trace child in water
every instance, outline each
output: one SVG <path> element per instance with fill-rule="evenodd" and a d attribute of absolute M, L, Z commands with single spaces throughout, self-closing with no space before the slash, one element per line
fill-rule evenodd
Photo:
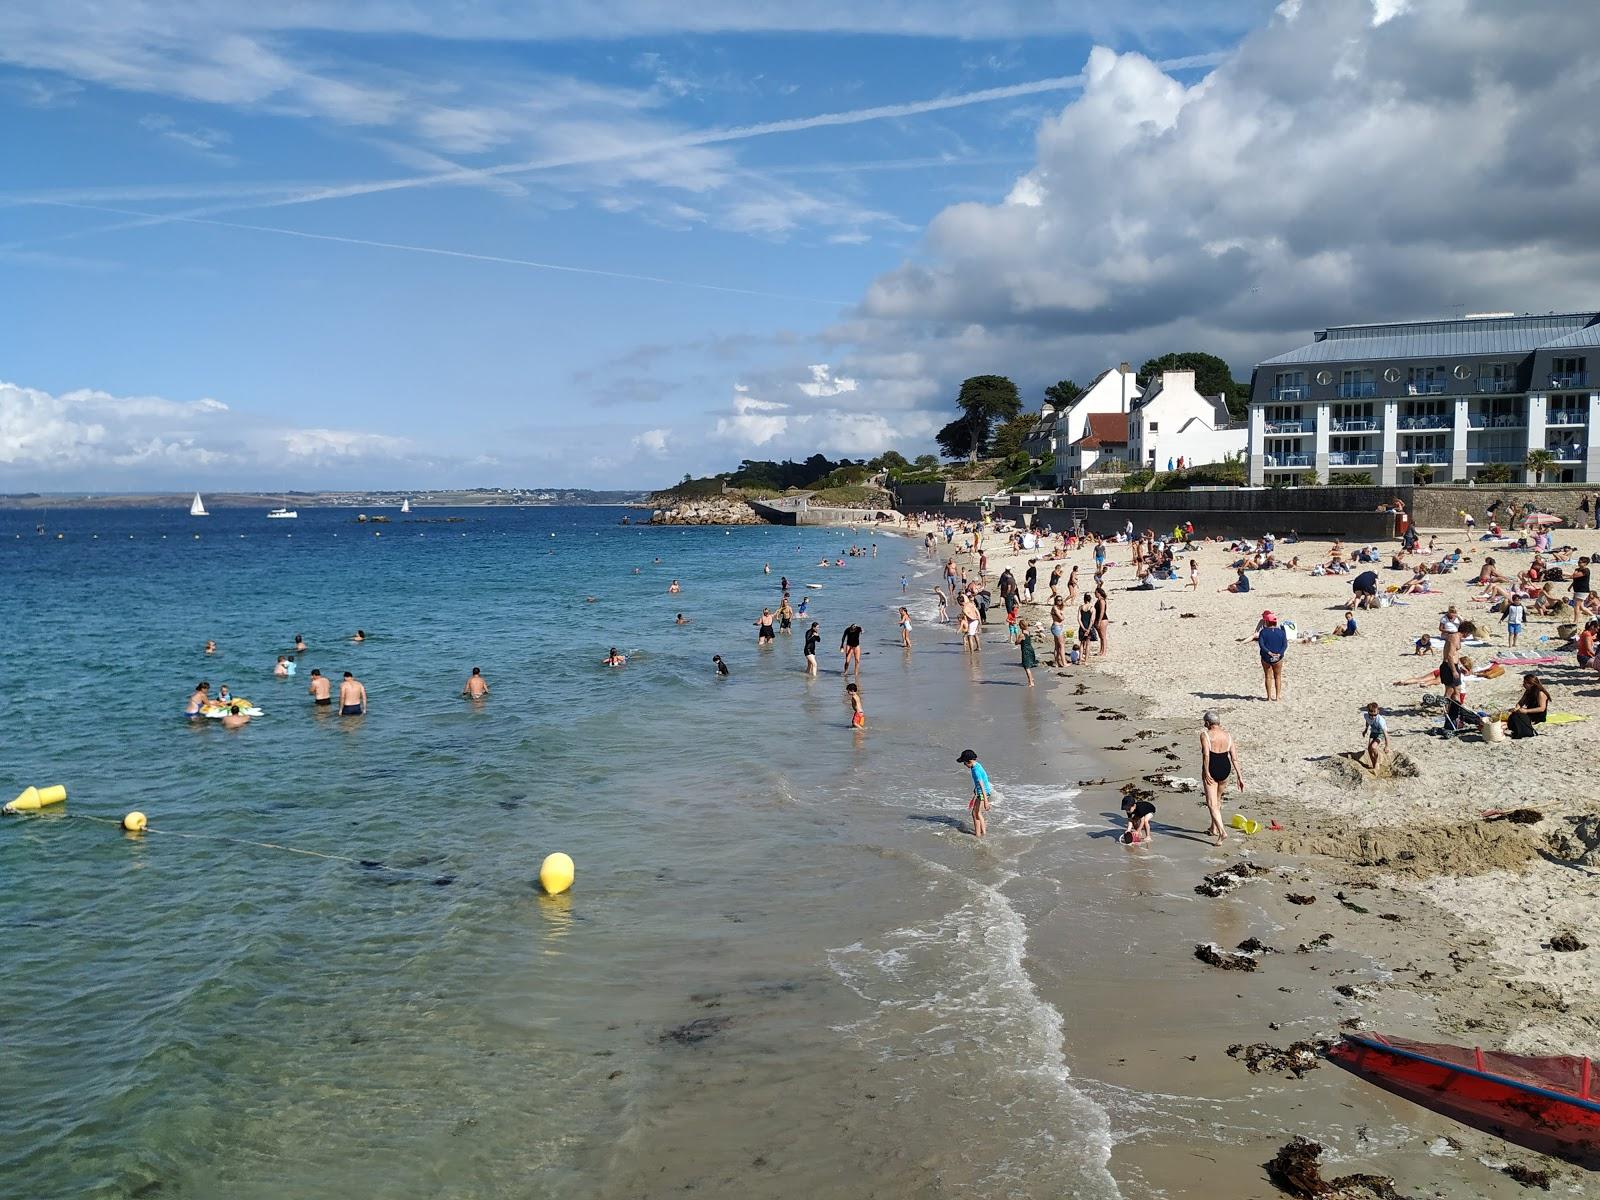
<path fill-rule="evenodd" d="M 858 685 L 853 682 L 846 685 L 847 698 L 852 709 L 851 724 L 854 729 L 860 730 L 865 728 L 865 717 Z"/>
<path fill-rule="evenodd" d="M 973 750 L 967 748 L 958 758 L 958 763 L 968 767 L 970 771 L 973 791 L 969 804 L 974 836 L 981 838 L 986 834 L 986 814 L 989 808 L 993 789 L 986 771 Z"/>
<path fill-rule="evenodd" d="M 1125 844 L 1134 844 L 1151 840 L 1151 822 L 1156 810 L 1155 806 L 1150 800 L 1137 798 L 1136 794 L 1129 794 L 1124 799 L 1121 806 L 1128 823 L 1127 828 L 1121 839 Z"/>

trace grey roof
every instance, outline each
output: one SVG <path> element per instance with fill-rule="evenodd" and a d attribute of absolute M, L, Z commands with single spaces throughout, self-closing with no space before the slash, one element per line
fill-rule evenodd
<path fill-rule="evenodd" d="M 1546 343 L 1541 348 L 1555 349 L 1578 348 L 1600 348 L 1600 323 L 1596 323 Z"/>
<path fill-rule="evenodd" d="M 1600 345 L 1600 312 L 1583 312 L 1534 316 L 1481 318 L 1334 327 L 1319 332 L 1312 343 L 1262 361 L 1261 367 L 1352 360 L 1446 358 L 1477 355 L 1526 354 L 1543 347 Z"/>

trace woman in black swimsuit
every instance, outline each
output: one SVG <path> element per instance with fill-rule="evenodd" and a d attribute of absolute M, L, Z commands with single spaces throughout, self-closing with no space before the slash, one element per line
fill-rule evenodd
<path fill-rule="evenodd" d="M 1244 788 L 1233 739 L 1214 711 L 1206 711 L 1203 716 L 1204 727 L 1200 735 L 1200 746 L 1202 754 L 1202 777 L 1206 803 L 1211 823 L 1209 833 L 1218 846 L 1227 836 L 1221 817 L 1222 790 L 1231 773 L 1236 777 L 1239 790 Z"/>
<path fill-rule="evenodd" d="M 1078 612 L 1079 624 L 1079 640 L 1081 653 L 1084 658 L 1088 656 L 1090 644 L 1095 635 L 1097 610 L 1092 593 L 1085 593 Z"/>

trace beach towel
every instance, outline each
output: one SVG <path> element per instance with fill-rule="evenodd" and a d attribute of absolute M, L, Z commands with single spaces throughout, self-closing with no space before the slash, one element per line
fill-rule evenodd
<path fill-rule="evenodd" d="M 1558 663 L 1563 660 L 1555 656 L 1535 656 L 1515 657 L 1497 656 L 1491 661 L 1506 666 L 1546 665 Z"/>
<path fill-rule="evenodd" d="M 1548 712 L 1545 724 L 1550 725 L 1559 725 L 1580 722 L 1587 720 L 1587 716 L 1568 712 Z"/>

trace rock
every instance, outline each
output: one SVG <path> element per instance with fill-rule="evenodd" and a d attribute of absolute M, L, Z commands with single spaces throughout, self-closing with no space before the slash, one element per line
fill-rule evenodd
<path fill-rule="evenodd" d="M 1202 943 L 1195 946 L 1194 955 L 1201 961 L 1223 970 L 1238 970 L 1254 972 L 1258 967 L 1258 959 L 1248 954 L 1231 952 L 1223 950 L 1214 943 Z"/>
<path fill-rule="evenodd" d="M 1195 887 L 1195 893 L 1215 898 L 1226 894 L 1256 875 L 1265 873 L 1266 868 L 1259 867 L 1246 861 L 1241 861 L 1219 871 L 1204 876 L 1202 882 Z"/>
<path fill-rule="evenodd" d="M 1316 897 L 1313 895 L 1290 893 L 1286 895 L 1286 900 L 1292 904 L 1301 905 L 1310 905 L 1316 903 Z"/>
<path fill-rule="evenodd" d="M 1574 952 L 1583 950 L 1588 948 L 1587 943 L 1581 942 L 1572 932 L 1562 932 L 1552 937 L 1547 945 L 1550 950 L 1560 952 Z"/>
<path fill-rule="evenodd" d="M 754 525 L 764 523 L 750 505 L 740 499 L 729 497 L 711 497 L 697 500 L 680 500 L 653 510 L 648 523 L 657 525 Z"/>

